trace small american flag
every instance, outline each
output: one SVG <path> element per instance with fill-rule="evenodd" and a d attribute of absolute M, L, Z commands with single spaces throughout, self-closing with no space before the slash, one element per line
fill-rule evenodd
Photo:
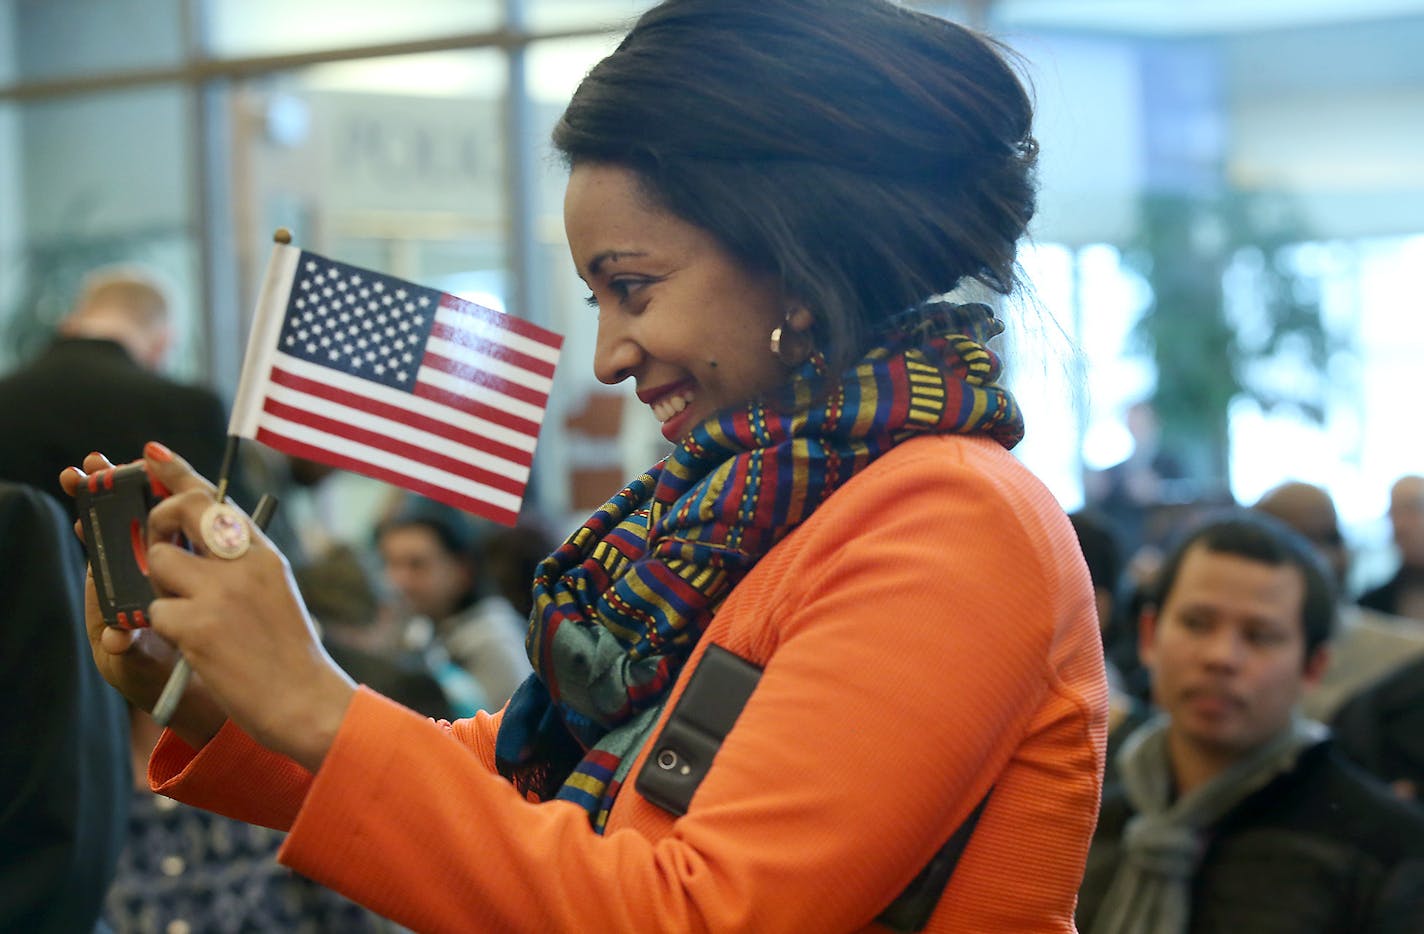
<path fill-rule="evenodd" d="M 505 524 L 513 524 L 518 515 L 563 338 L 527 322 L 437 291 L 280 244 L 275 247 L 252 327 L 228 433 L 258 441 L 283 452 L 370 476 Z"/>

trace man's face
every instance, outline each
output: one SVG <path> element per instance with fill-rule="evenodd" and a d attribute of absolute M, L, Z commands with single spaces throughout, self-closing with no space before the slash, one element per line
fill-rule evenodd
<path fill-rule="evenodd" d="M 1303 617 L 1306 584 L 1302 571 L 1291 564 L 1271 565 L 1235 555 L 1213 552 L 1199 542 L 1187 549 L 1175 582 L 1157 613 L 1143 616 L 1140 651 L 1145 664 L 1152 670 L 1154 701 L 1171 716 L 1170 734 L 1181 744 L 1222 764 L 1240 758 L 1285 728 L 1305 686 L 1318 677 L 1318 657 L 1306 666 Z"/>
<path fill-rule="evenodd" d="M 1403 565 L 1416 569 L 1424 569 L 1424 478 L 1406 478 L 1397 483 L 1392 491 L 1389 517 L 1393 526 L 1394 540 L 1400 551 Z"/>
<path fill-rule="evenodd" d="M 421 524 L 387 529 L 380 537 L 379 548 L 387 579 L 413 611 L 438 621 L 453 613 L 472 586 L 472 572 L 467 564 L 445 550 L 435 532 Z"/>

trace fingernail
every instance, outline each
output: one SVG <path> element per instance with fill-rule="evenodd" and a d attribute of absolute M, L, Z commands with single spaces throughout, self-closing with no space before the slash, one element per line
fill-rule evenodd
<path fill-rule="evenodd" d="M 145 445 L 144 452 L 146 456 L 156 461 L 165 463 L 174 460 L 174 453 L 164 445 L 156 441 L 150 441 Z"/>

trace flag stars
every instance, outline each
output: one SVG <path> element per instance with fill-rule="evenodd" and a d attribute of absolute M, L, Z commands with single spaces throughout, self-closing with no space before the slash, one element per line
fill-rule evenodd
<path fill-rule="evenodd" d="M 315 343 L 309 343 L 306 345 L 307 353 L 309 354 L 313 354 L 313 355 L 317 352 L 318 348 Z"/>
<path fill-rule="evenodd" d="M 379 352 L 383 357 L 391 355 L 391 348 L 387 345 L 383 344 L 379 346 Z"/>
<path fill-rule="evenodd" d="M 408 312 L 414 312 L 416 307 L 414 303 L 410 302 L 406 302 L 404 306 L 404 310 Z"/>
<path fill-rule="evenodd" d="M 383 304 L 387 305 L 391 305 L 394 301 L 390 295 L 383 295 L 381 300 Z"/>
<path fill-rule="evenodd" d="M 370 344 L 365 337 L 360 337 L 356 343 L 357 347 L 364 350 Z"/>
<path fill-rule="evenodd" d="M 340 359 L 341 354 L 338 350 L 332 349 L 334 350 L 329 351 L 328 356 L 329 360 L 334 362 Z"/>
<path fill-rule="evenodd" d="M 333 289 L 329 286 L 322 289 L 322 294 L 327 298 L 331 298 L 335 294 Z"/>
<path fill-rule="evenodd" d="M 355 336 L 360 333 L 360 327 L 354 324 L 347 329 L 347 333 L 351 336 Z"/>
<path fill-rule="evenodd" d="M 314 314 L 310 311 L 305 311 L 301 317 L 304 322 L 310 322 L 314 320 Z"/>
<path fill-rule="evenodd" d="M 402 354 L 402 361 L 408 364 L 413 363 L 413 355 L 407 351 L 406 353 Z"/>
<path fill-rule="evenodd" d="M 337 280 L 340 275 L 339 271 L 334 267 L 328 268 L 327 275 L 331 280 Z"/>
<path fill-rule="evenodd" d="M 397 333 L 397 329 L 393 326 L 387 326 L 384 331 L 387 337 L 394 337 Z"/>
<path fill-rule="evenodd" d="M 402 321 L 399 326 L 401 331 L 410 331 L 411 326 L 410 322 Z"/>
<path fill-rule="evenodd" d="M 326 281 L 326 279 L 322 274 L 318 273 L 314 278 L 314 283 L 319 286 L 324 285 Z"/>
<path fill-rule="evenodd" d="M 339 291 L 344 292 L 349 288 L 348 283 L 344 280 L 338 282 L 336 287 Z"/>
<path fill-rule="evenodd" d="M 428 296 L 422 295 L 418 299 L 418 305 L 422 308 L 426 308 L 429 304 L 429 300 Z"/>
<path fill-rule="evenodd" d="M 372 288 L 375 292 L 380 293 L 384 291 L 384 285 L 379 280 L 373 284 Z"/>
<path fill-rule="evenodd" d="M 365 355 L 365 359 L 369 362 L 374 362 L 377 358 L 377 354 L 373 351 L 367 351 Z"/>
<path fill-rule="evenodd" d="M 360 285 L 364 281 L 359 274 L 354 274 L 350 280 L 353 285 Z"/>
<path fill-rule="evenodd" d="M 307 290 L 309 291 L 312 287 L 312 283 L 308 279 L 304 279 L 300 282 L 300 286 L 303 290 Z"/>
<path fill-rule="evenodd" d="M 305 265 L 306 270 L 310 272 L 316 272 L 318 267 L 314 261 L 309 260 Z"/>
<path fill-rule="evenodd" d="M 362 287 L 358 292 L 358 296 L 363 299 L 369 298 L 371 293 L 370 289 Z"/>
<path fill-rule="evenodd" d="M 406 382 L 408 379 L 408 375 L 406 371 L 402 370 L 397 372 L 396 377 L 400 382 Z"/>

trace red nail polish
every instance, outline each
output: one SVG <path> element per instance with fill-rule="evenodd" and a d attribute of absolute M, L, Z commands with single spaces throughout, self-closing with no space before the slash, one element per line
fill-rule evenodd
<path fill-rule="evenodd" d="M 164 445 L 156 441 L 150 441 L 145 445 L 144 452 L 147 457 L 159 462 L 171 462 L 174 458 L 174 454 Z"/>

